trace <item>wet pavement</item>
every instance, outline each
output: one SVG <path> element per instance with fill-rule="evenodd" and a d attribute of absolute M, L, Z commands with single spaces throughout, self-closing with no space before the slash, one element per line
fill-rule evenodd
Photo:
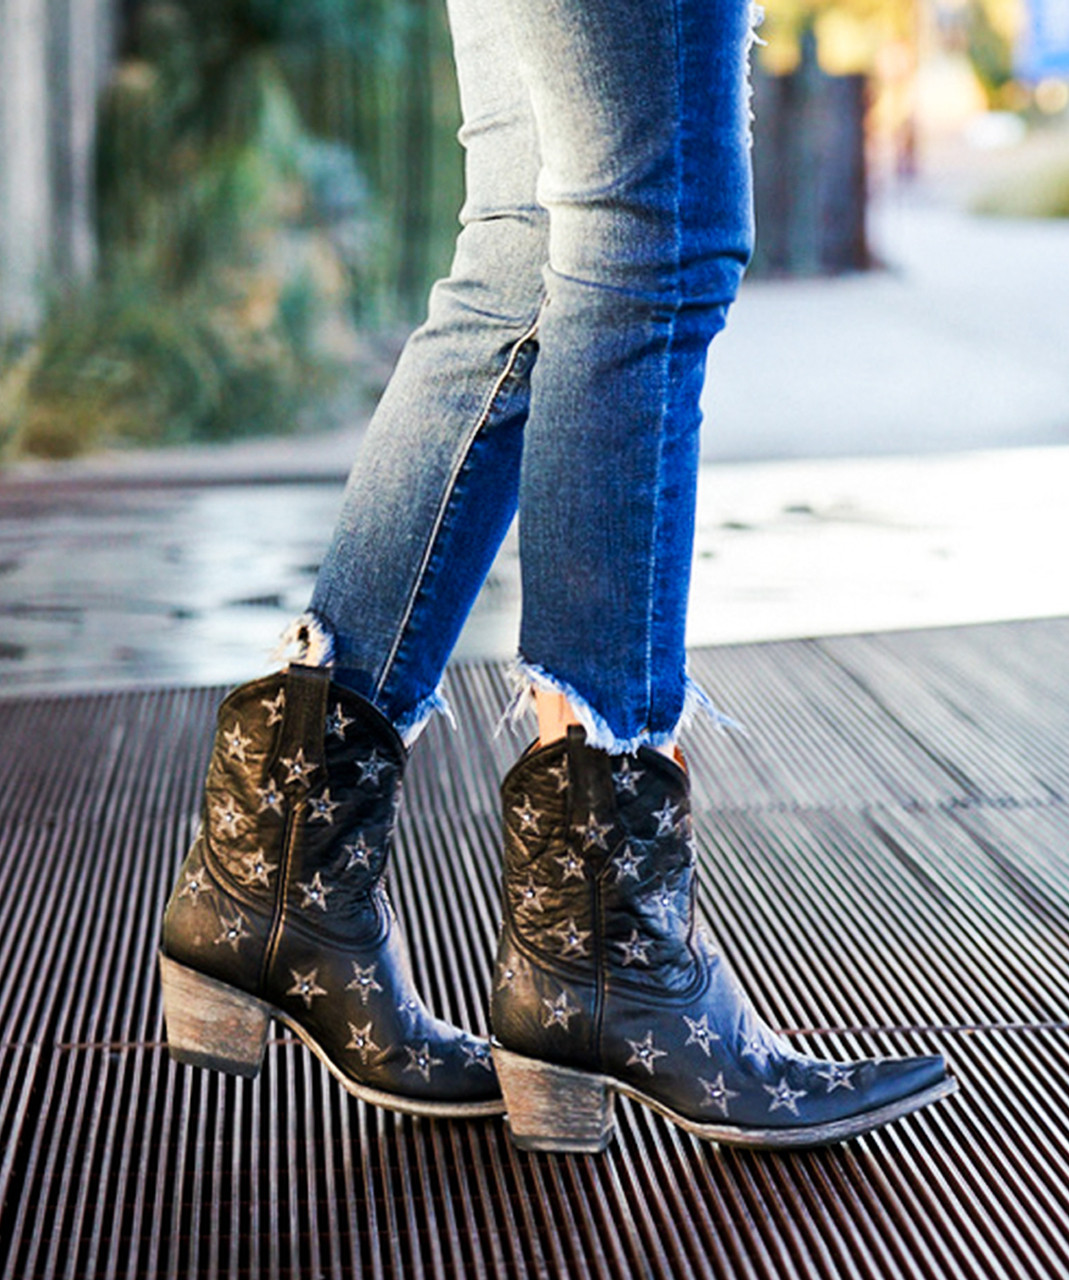
<path fill-rule="evenodd" d="M 1069 446 L 935 457 L 734 464 L 703 467 L 688 641 L 705 645 L 1069 614 L 1069 576 L 1060 571 L 1061 550 L 1069 543 Z M 0 485 L 0 686 L 6 694 L 64 688 L 234 683 L 267 669 L 280 631 L 306 607 L 320 555 L 328 542 L 343 489 L 341 482 L 281 482 L 213 485 L 87 487 Z M 508 658 L 516 648 L 520 599 L 515 535 L 506 541 L 457 648 L 459 658 Z"/>
<path fill-rule="evenodd" d="M 705 437 L 689 643 L 705 645 L 1069 614 L 1069 580 L 1060 563 L 1069 534 L 1069 366 L 1063 351 L 1069 324 L 1069 224 L 991 223 L 924 206 L 881 212 L 884 255 L 897 269 L 841 281 L 762 283 L 744 291 L 728 330 L 715 344 L 708 391 L 714 405 Z M 319 559 L 328 542 L 362 424 L 313 438 L 244 442 L 234 446 L 98 456 L 60 465 L 24 464 L 0 473 L 0 692 L 140 684 L 209 684 L 239 681 L 265 669 L 280 631 L 307 603 Z M 504 658 L 515 649 L 520 601 L 515 536 L 508 538 L 458 646 L 458 657 Z"/>

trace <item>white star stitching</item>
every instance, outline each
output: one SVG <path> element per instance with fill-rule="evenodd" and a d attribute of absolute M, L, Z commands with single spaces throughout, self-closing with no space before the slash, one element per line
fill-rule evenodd
<path fill-rule="evenodd" d="M 675 816 L 678 811 L 678 806 L 670 804 L 669 800 L 666 798 L 660 810 L 654 812 L 652 816 L 657 819 L 658 824 L 656 836 L 660 837 L 673 834 Z"/>
<path fill-rule="evenodd" d="M 521 906 L 528 907 L 539 912 L 544 909 L 541 899 L 548 891 L 548 886 L 539 886 L 534 883 L 533 878 L 529 877 L 526 885 L 518 891 Z"/>
<path fill-rule="evenodd" d="M 512 812 L 519 817 L 521 825 L 521 832 L 529 830 L 538 831 L 538 820 L 540 813 L 532 807 L 529 797 L 525 794 L 521 805 L 512 806 Z"/>
<path fill-rule="evenodd" d="M 570 851 L 563 857 L 558 857 L 554 859 L 563 869 L 562 881 L 566 882 L 572 878 L 576 878 L 583 882 L 584 878 L 583 862 Z"/>
<path fill-rule="evenodd" d="M 241 939 L 251 936 L 244 926 L 246 922 L 244 917 L 239 910 L 232 918 L 220 917 L 221 932 L 214 941 L 216 945 L 225 944 L 230 945 L 235 952 L 239 950 Z"/>
<path fill-rule="evenodd" d="M 282 721 L 285 704 L 285 690 L 281 688 L 274 700 L 263 699 L 260 704 L 268 710 L 267 726 L 271 726 Z"/>
<path fill-rule="evenodd" d="M 252 745 L 252 738 L 244 736 L 239 722 L 235 722 L 233 728 L 228 732 L 224 731 L 227 755 L 232 759 L 236 759 L 242 763 L 246 762 L 245 749 Z"/>
<path fill-rule="evenodd" d="M 358 783 L 362 784 L 370 781 L 374 786 L 378 787 L 381 774 L 390 767 L 390 762 L 381 758 L 374 748 L 367 760 L 355 762 L 359 773 Z"/>
<path fill-rule="evenodd" d="M 763 1087 L 772 1097 L 769 1106 L 770 1113 L 782 1108 L 789 1110 L 794 1115 L 798 1116 L 797 1100 L 805 1096 L 807 1091 L 790 1089 L 787 1079 L 783 1078 L 776 1086 L 764 1085 Z"/>
<path fill-rule="evenodd" d="M 705 1097 L 701 1105 L 706 1106 L 715 1106 L 719 1108 L 723 1116 L 728 1116 L 728 1099 L 740 1096 L 738 1092 L 726 1088 L 724 1080 L 722 1071 L 713 1082 L 699 1077 L 699 1081 L 705 1092 Z"/>
<path fill-rule="evenodd" d="M 303 747 L 298 749 L 295 756 L 281 759 L 281 763 L 287 770 L 286 783 L 298 781 L 308 786 L 308 775 L 315 771 L 317 767 L 314 763 L 310 763 L 305 760 Z"/>
<path fill-rule="evenodd" d="M 317 984 L 317 978 L 318 968 L 313 968 L 307 973 L 301 973 L 291 967 L 291 974 L 294 980 L 294 985 L 285 994 L 298 996 L 305 1002 L 306 1008 L 311 1009 L 313 1000 L 317 996 L 327 995 L 329 993 Z"/>
<path fill-rule="evenodd" d="M 350 1040 L 345 1047 L 356 1050 L 360 1055 L 361 1063 L 367 1063 L 369 1053 L 379 1051 L 379 1047 L 374 1041 L 371 1035 L 372 1027 L 371 1020 L 362 1027 L 358 1027 L 350 1020 L 348 1024 L 351 1034 Z"/>
<path fill-rule="evenodd" d="M 268 810 L 273 810 L 282 816 L 284 796 L 277 788 L 273 780 L 268 779 L 266 787 L 256 788 L 258 794 L 260 798 L 259 813 Z"/>
<path fill-rule="evenodd" d="M 358 965 L 355 961 L 351 961 L 354 977 L 346 986 L 345 990 L 356 990 L 359 994 L 362 1006 L 366 1006 L 372 990 L 382 993 L 383 987 L 374 979 L 377 963 L 364 967 Z"/>
<path fill-rule="evenodd" d="M 613 773 L 614 788 L 618 794 L 637 795 L 637 781 L 645 775 L 645 770 L 633 768 L 629 759 L 625 757 L 619 769 Z"/>
<path fill-rule="evenodd" d="M 682 1015 L 690 1033 L 684 1047 L 697 1042 L 707 1057 L 711 1054 L 710 1043 L 721 1038 L 717 1033 L 710 1030 L 708 1023 L 708 1013 L 704 1013 L 700 1019 L 695 1020 L 686 1015 Z"/>
<path fill-rule="evenodd" d="M 372 855 L 376 852 L 367 842 L 362 834 L 357 839 L 342 847 L 347 856 L 346 870 L 358 867 L 366 869 L 370 867 Z"/>
<path fill-rule="evenodd" d="M 336 737 L 344 741 L 346 728 L 355 721 L 345 715 L 341 703 L 338 702 L 334 711 L 329 713 L 326 718 L 325 729 L 327 735 Z"/>
<path fill-rule="evenodd" d="M 326 788 L 321 797 L 309 797 L 308 804 L 311 811 L 311 820 L 321 820 L 333 826 L 333 816 L 334 810 L 340 807 L 340 802 L 331 800 L 329 788 Z"/>
<path fill-rule="evenodd" d="M 620 948 L 622 953 L 621 961 L 624 966 L 628 966 L 635 962 L 648 967 L 649 961 L 647 953 L 649 948 L 652 944 L 650 940 L 641 940 L 638 929 L 633 929 L 629 940 L 625 942 L 618 942 L 614 945 Z"/>
<path fill-rule="evenodd" d="M 546 1010 L 543 1020 L 543 1026 L 547 1028 L 556 1025 L 561 1026 L 566 1032 L 569 1028 L 569 1019 L 580 1012 L 579 1008 L 570 1004 L 567 993 L 562 991 L 556 1001 L 552 1001 L 547 997 L 542 997 L 542 1003 Z"/>
<path fill-rule="evenodd" d="M 270 875 L 277 869 L 277 865 L 267 862 L 263 849 L 257 849 L 256 851 L 245 854 L 241 860 L 245 884 L 250 885 L 258 883 L 270 888 Z"/>
<path fill-rule="evenodd" d="M 645 858 L 637 858 L 630 844 L 626 844 L 612 863 L 615 873 L 615 883 L 619 884 L 626 878 L 640 879 L 639 865 Z"/>
<path fill-rule="evenodd" d="M 838 1064 L 831 1062 L 826 1070 L 815 1072 L 817 1076 L 826 1081 L 828 1094 L 832 1092 L 837 1088 L 841 1086 L 853 1092 L 854 1087 L 851 1078 L 857 1068 L 844 1068 Z"/>
<path fill-rule="evenodd" d="M 642 1041 L 634 1041 L 625 1037 L 632 1050 L 632 1055 L 627 1061 L 625 1065 L 642 1064 L 652 1077 L 654 1073 L 654 1064 L 656 1059 L 663 1056 L 668 1056 L 667 1052 L 656 1048 L 653 1042 L 653 1035 L 652 1030 L 648 1030 Z"/>
<path fill-rule="evenodd" d="M 334 891 L 334 887 L 323 883 L 320 871 L 315 871 L 311 882 L 297 882 L 297 887 L 302 891 L 303 899 L 300 905 L 302 909 L 307 909 L 314 905 L 325 913 L 327 909 L 327 896 Z"/>
<path fill-rule="evenodd" d="M 612 823 L 603 824 L 598 822 L 595 814 L 591 813 L 585 826 L 576 827 L 575 832 L 583 838 L 583 851 L 596 847 L 607 851 L 606 835 L 612 830 Z"/>
<path fill-rule="evenodd" d="M 557 783 L 557 790 L 558 794 L 562 793 L 567 790 L 569 782 L 569 770 L 566 758 L 560 764 L 547 769 L 547 774 L 555 779 Z"/>
<path fill-rule="evenodd" d="M 489 1044 L 483 1041 L 471 1042 L 461 1039 L 460 1047 L 465 1056 L 464 1068 L 478 1067 L 493 1072 L 493 1066 Z"/>
<path fill-rule="evenodd" d="M 409 1055 L 409 1061 L 404 1065 L 403 1071 L 417 1071 L 426 1082 L 430 1082 L 431 1072 L 435 1066 L 442 1065 L 443 1061 L 432 1056 L 429 1049 L 429 1042 L 425 1042 L 421 1049 L 408 1045 L 403 1046 Z"/>
<path fill-rule="evenodd" d="M 574 918 L 569 918 L 566 924 L 551 931 L 553 935 L 560 938 L 563 944 L 560 953 L 562 957 L 572 955 L 583 957 L 588 955 L 585 944 L 586 940 L 591 937 L 591 932 L 579 930 L 576 925 Z"/>

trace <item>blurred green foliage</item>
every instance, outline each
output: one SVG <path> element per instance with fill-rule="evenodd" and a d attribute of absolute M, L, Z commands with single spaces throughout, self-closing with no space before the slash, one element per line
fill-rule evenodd
<path fill-rule="evenodd" d="M 128 6 L 122 54 L 102 105 L 98 150 L 99 271 L 92 286 L 76 293 L 56 291 L 48 321 L 30 350 L 0 366 L 0 436 L 9 452 L 65 456 L 105 444 L 208 440 L 293 429 L 352 359 L 356 326 L 409 319 L 418 314 L 429 282 L 444 266 L 461 194 L 457 112 L 443 15 L 438 5 L 422 0 L 142 0 Z"/>

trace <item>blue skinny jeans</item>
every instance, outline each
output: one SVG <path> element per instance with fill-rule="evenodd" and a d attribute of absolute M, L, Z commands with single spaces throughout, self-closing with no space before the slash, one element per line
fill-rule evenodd
<path fill-rule="evenodd" d="M 449 654 L 517 508 L 522 572 L 522 618 L 517 671 L 523 684 L 563 692 L 578 707 L 592 743 L 615 752 L 668 742 L 698 695 L 686 676 L 684 632 L 693 538 L 702 385 L 708 343 L 722 327 L 753 247 L 747 61 L 752 37 L 750 0 L 450 0 L 449 13 L 461 98 L 466 195 L 452 269 L 431 291 L 427 319 L 408 342 L 366 434 L 309 610 L 317 651 L 410 738 L 441 700 L 439 685 Z"/>

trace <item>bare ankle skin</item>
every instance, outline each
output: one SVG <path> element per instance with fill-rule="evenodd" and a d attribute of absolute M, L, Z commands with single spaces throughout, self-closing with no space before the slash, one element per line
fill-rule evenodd
<path fill-rule="evenodd" d="M 535 700 L 540 746 L 546 746 L 565 737 L 569 726 L 581 724 L 580 717 L 567 697 L 561 693 L 535 689 Z M 675 741 L 656 747 L 665 756 L 678 762 L 678 755 Z"/>

